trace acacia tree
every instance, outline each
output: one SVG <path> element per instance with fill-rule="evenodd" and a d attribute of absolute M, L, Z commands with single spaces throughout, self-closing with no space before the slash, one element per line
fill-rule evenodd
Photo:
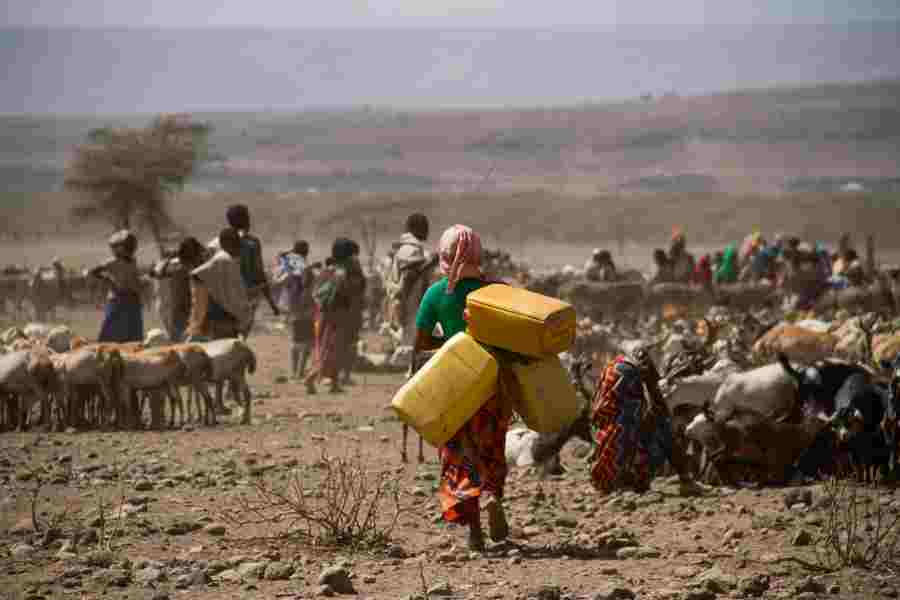
<path fill-rule="evenodd" d="M 187 115 L 162 115 L 145 128 L 103 128 L 90 131 L 87 143 L 77 146 L 72 161 L 66 167 L 65 186 L 79 195 L 83 200 L 71 210 L 76 219 L 106 221 L 116 228 L 147 227 L 161 252 L 163 232 L 176 229 L 167 206 L 171 195 L 182 187 L 200 160 L 205 156 L 206 142 L 210 129 L 208 125 L 195 123 Z"/>

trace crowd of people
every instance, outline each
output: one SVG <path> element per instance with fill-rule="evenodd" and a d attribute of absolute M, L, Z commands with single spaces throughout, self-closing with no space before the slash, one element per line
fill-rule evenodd
<path fill-rule="evenodd" d="M 171 299 L 169 333 L 174 342 L 248 336 L 259 301 L 265 299 L 276 315 L 284 311 L 290 335 L 291 374 L 304 382 L 307 393 L 315 394 L 321 381 L 328 379 L 331 393 L 348 384 L 362 325 L 366 279 L 359 259 L 360 245 L 348 238 L 336 238 L 325 262 L 310 262 L 310 245 L 302 239 L 276 256 L 275 281 L 279 298 L 275 298 L 263 265 L 262 242 L 251 234 L 250 213 L 244 205 L 228 207 L 226 228 L 207 246 L 190 236 L 153 268 L 153 276 L 168 283 Z M 429 246 L 430 225 L 426 215 L 412 214 L 381 268 L 386 288 L 385 319 L 416 352 L 432 351 L 466 328 L 465 305 L 468 294 L 494 281 L 484 267 L 485 255 L 479 234 L 465 225 L 454 225 L 441 234 L 435 252 Z M 668 461 L 680 475 L 683 485 L 692 485 L 683 456 L 672 434 L 671 419 L 658 387 L 659 373 L 645 350 L 615 357 L 603 370 L 592 405 L 594 448 L 591 481 L 600 494 L 624 488 L 645 491 L 655 472 Z M 438 494 L 444 520 L 468 527 L 470 547 L 477 550 L 485 546 L 480 514 L 487 512 L 489 537 L 500 541 L 510 533 L 503 506 L 507 467 L 505 457 L 506 435 L 519 391 L 512 368 L 501 360 L 497 391 L 440 451 L 442 470 Z M 652 281 L 690 283 L 703 286 L 765 279 L 778 286 L 786 267 L 811 272 L 810 299 L 827 287 L 861 285 L 866 273 L 847 235 L 841 238 L 837 251 L 831 254 L 820 244 L 812 247 L 795 238 L 775 237 L 771 244 L 758 232 L 716 254 L 695 259 L 687 249 L 684 233 L 675 231 L 669 249 L 654 251 L 656 270 Z M 112 284 L 99 341 L 126 342 L 144 339 L 139 277 L 135 257 L 137 238 L 123 230 L 108 240 L 113 257 L 90 272 Z M 619 275 L 610 253 L 598 248 L 585 267 L 585 276 L 592 281 L 616 281 Z"/>
<path fill-rule="evenodd" d="M 732 243 L 719 252 L 702 255 L 698 260 L 687 250 L 685 234 L 678 229 L 673 233 L 668 250 L 659 247 L 653 251 L 653 270 L 650 283 L 678 283 L 695 285 L 710 289 L 716 285 L 744 282 L 765 283 L 780 287 L 791 277 L 801 290 L 800 308 L 808 308 L 825 290 L 864 286 L 868 280 L 864 263 L 852 245 L 848 233 L 841 236 L 837 248 L 832 252 L 821 243 L 811 244 L 794 237 L 786 237 L 780 234 L 769 241 L 759 232 L 750 233 L 740 244 Z M 620 278 L 609 251 L 597 248 L 584 266 L 584 275 L 587 280 L 598 282 L 615 282 Z"/>

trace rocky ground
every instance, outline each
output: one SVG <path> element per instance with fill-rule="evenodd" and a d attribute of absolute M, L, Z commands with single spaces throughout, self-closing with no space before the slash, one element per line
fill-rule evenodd
<path fill-rule="evenodd" d="M 889 521 L 900 515 L 900 494 L 882 488 L 857 515 L 858 533 L 832 526 L 832 488 L 823 485 L 786 489 L 738 489 L 703 487 L 700 495 L 684 497 L 672 480 L 658 478 L 649 494 L 599 497 L 590 486 L 585 447 L 574 444 L 564 452 L 565 476 L 541 482 L 527 469 L 512 470 L 507 487 L 507 503 L 513 537 L 477 555 L 466 550 L 464 532 L 440 524 L 433 494 L 439 473 L 435 450 L 426 446 L 426 463 L 415 464 L 414 435 L 410 443 L 411 464 L 400 463 L 400 424 L 386 407 L 401 376 L 356 374 L 356 385 L 343 395 L 306 395 L 300 383 L 286 380 L 287 339 L 268 334 L 251 339 L 261 367 L 250 382 L 256 396 L 253 425 L 237 425 L 237 412 L 215 428 L 189 426 L 165 432 L 91 432 L 3 434 L 0 444 L 0 598 L 98 597 L 127 598 L 304 598 L 338 596 L 367 598 L 570 599 L 857 598 L 892 598 L 900 592 L 900 579 L 885 566 L 823 571 L 819 540 L 830 530 L 851 539 L 872 539 L 879 515 Z M 322 453 L 362 468 L 367 477 L 383 473 L 399 490 L 399 517 L 388 541 L 351 548 L 299 539 L 300 526 L 285 519 L 265 524 L 240 524 L 253 519 L 242 497 L 254 501 L 258 477 L 277 484 L 295 481 L 319 503 L 328 481 Z M 385 501 L 378 514 L 377 528 L 390 526 L 393 504 Z"/>

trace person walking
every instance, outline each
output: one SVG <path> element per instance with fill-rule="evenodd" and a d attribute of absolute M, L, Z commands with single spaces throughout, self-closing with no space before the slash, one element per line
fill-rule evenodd
<path fill-rule="evenodd" d="M 438 494 L 445 521 L 469 527 L 469 548 L 481 551 L 484 547 L 480 513 L 487 510 L 491 539 L 498 541 L 508 537 L 509 529 L 502 503 L 508 469 L 505 456 L 505 441 L 512 414 L 512 395 L 516 393 L 517 383 L 509 368 L 501 364 L 497 392 L 440 450 L 442 469 Z M 466 328 L 464 314 L 467 295 L 489 283 L 481 270 L 482 247 L 480 238 L 470 227 L 455 225 L 444 232 L 439 243 L 439 263 L 444 277 L 429 287 L 422 300 L 417 313 L 414 352 L 422 352 L 436 349 L 449 339 Z M 441 338 L 433 337 L 437 324 L 443 333 Z"/>

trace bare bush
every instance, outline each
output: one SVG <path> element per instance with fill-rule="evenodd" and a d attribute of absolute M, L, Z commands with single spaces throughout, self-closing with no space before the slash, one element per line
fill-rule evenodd
<path fill-rule="evenodd" d="M 240 495 L 237 510 L 220 514 L 222 519 L 238 526 L 258 525 L 282 527 L 283 534 L 314 545 L 347 547 L 354 550 L 383 546 L 387 543 L 401 513 L 400 490 L 392 472 L 387 470 L 368 470 L 360 454 L 347 457 L 331 457 L 323 453 L 320 459 L 311 465 L 299 465 L 279 481 L 274 477 L 261 474 L 253 477 L 251 481 L 252 492 Z"/>
<path fill-rule="evenodd" d="M 900 513 L 892 511 L 881 503 L 877 489 L 865 487 L 852 479 L 833 478 L 825 483 L 826 520 L 823 533 L 816 541 L 814 548 L 819 565 L 830 572 L 846 567 L 855 567 L 876 570 L 894 570 L 897 566 L 898 557 L 897 550 L 900 539 Z"/>

